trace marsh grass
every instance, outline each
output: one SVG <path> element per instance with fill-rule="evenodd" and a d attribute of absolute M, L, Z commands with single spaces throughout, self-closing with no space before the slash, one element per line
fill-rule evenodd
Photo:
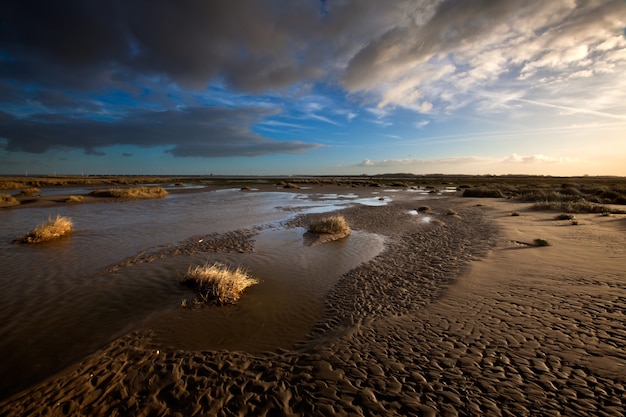
<path fill-rule="evenodd" d="M 562 213 L 555 216 L 554 220 L 572 220 L 576 217 L 571 213 Z"/>
<path fill-rule="evenodd" d="M 190 266 L 187 272 L 181 280 L 181 284 L 191 288 L 197 293 L 203 303 L 214 303 L 218 305 L 231 304 L 237 302 L 248 287 L 258 284 L 258 280 L 250 276 L 246 270 L 240 267 L 232 268 L 217 262 L 211 265 L 207 264 L 194 266 Z"/>
<path fill-rule="evenodd" d="M 40 189 L 35 187 L 28 187 L 30 188 L 25 188 L 21 190 L 18 196 L 23 197 L 31 197 L 36 195 L 40 195 Z"/>
<path fill-rule="evenodd" d="M 71 195 L 67 198 L 66 202 L 69 203 L 82 203 L 84 200 L 84 196 L 80 195 Z"/>
<path fill-rule="evenodd" d="M 20 204 L 20 202 L 12 196 L 8 194 L 0 194 L 0 207 L 8 207 L 15 206 Z"/>
<path fill-rule="evenodd" d="M 534 245 L 540 247 L 549 246 L 551 245 L 547 240 L 540 238 L 538 238 L 533 240 Z"/>
<path fill-rule="evenodd" d="M 73 224 L 70 218 L 58 215 L 54 218 L 50 217 L 47 222 L 38 226 L 24 237 L 16 239 L 16 242 L 30 244 L 39 243 L 52 240 L 57 239 L 72 232 L 73 228 Z"/>
<path fill-rule="evenodd" d="M 458 215 L 458 211 L 457 213 L 456 211 L 452 209 L 448 209 L 446 213 L 446 215 L 448 215 L 453 216 Z"/>
<path fill-rule="evenodd" d="M 531 209 L 538 210 L 560 210 L 569 213 L 609 213 L 622 214 L 626 213 L 626 210 L 614 209 L 602 204 L 591 202 L 587 200 L 580 200 L 578 201 L 545 201 L 537 202 L 531 206 Z"/>
<path fill-rule="evenodd" d="M 501 190 L 493 188 L 481 187 L 475 188 L 465 188 L 462 195 L 464 197 L 470 197 L 491 198 L 501 198 L 506 197 Z"/>
<path fill-rule="evenodd" d="M 298 189 L 302 188 L 297 184 L 292 182 L 289 182 L 285 183 L 281 183 L 282 187 L 286 189 Z"/>
<path fill-rule="evenodd" d="M 96 197 L 104 197 L 124 199 L 158 198 L 162 198 L 168 195 L 167 191 L 161 187 L 155 186 L 148 187 L 144 186 L 142 187 L 118 188 L 95 190 L 89 194 Z"/>
<path fill-rule="evenodd" d="M 418 207 L 417 211 L 420 212 L 429 212 L 431 211 L 431 207 L 427 206 L 422 206 Z"/>
<path fill-rule="evenodd" d="M 339 215 L 334 216 L 326 217 L 314 222 L 310 224 L 307 230 L 311 233 L 316 234 L 340 234 L 349 235 L 351 231 L 344 217 Z"/>

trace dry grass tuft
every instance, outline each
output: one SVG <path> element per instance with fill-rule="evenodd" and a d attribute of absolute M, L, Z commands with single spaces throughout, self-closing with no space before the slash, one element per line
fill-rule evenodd
<path fill-rule="evenodd" d="M 350 235 L 350 229 L 344 217 L 339 215 L 334 216 L 326 217 L 322 219 L 311 224 L 308 228 L 308 232 L 316 234 L 341 234 Z"/>
<path fill-rule="evenodd" d="M 28 187 L 30 188 L 25 188 L 21 190 L 18 196 L 23 197 L 31 197 L 36 195 L 40 195 L 40 189 L 35 187 Z"/>
<path fill-rule="evenodd" d="M 84 196 L 80 195 L 71 195 L 67 198 L 66 202 L 69 203 L 82 203 L 84 200 Z"/>
<path fill-rule="evenodd" d="M 181 284 L 189 287 L 193 289 L 205 303 L 212 302 L 218 305 L 231 304 L 239 300 L 245 290 L 252 285 L 258 284 L 258 280 L 250 276 L 246 270 L 240 267 L 233 269 L 221 263 L 215 263 L 211 265 L 207 264 L 204 265 L 190 266 L 187 272 L 181 280 Z"/>
<path fill-rule="evenodd" d="M 535 246 L 540 246 L 538 247 L 546 246 L 550 246 L 551 244 L 546 240 L 542 238 L 538 238 L 533 240 L 533 242 Z"/>
<path fill-rule="evenodd" d="M 297 184 L 290 182 L 286 183 L 284 183 L 283 188 L 288 189 L 300 189 L 301 187 Z"/>
<path fill-rule="evenodd" d="M 12 196 L 8 194 L 0 194 L 0 207 L 8 207 L 18 205 L 20 204 L 19 201 Z"/>
<path fill-rule="evenodd" d="M 145 187 L 121 188 L 95 190 L 90 193 L 92 196 L 99 197 L 104 197 L 126 199 L 157 198 L 162 198 L 168 195 L 167 191 L 161 187 L 151 187 L 143 186 Z"/>
<path fill-rule="evenodd" d="M 54 219 L 50 217 L 47 222 L 38 226 L 24 237 L 16 239 L 16 242 L 30 244 L 39 243 L 56 239 L 68 234 L 73 231 L 73 224 L 70 218 L 58 215 Z"/>

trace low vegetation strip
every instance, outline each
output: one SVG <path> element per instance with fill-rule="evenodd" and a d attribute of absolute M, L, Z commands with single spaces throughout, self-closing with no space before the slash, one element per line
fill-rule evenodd
<path fill-rule="evenodd" d="M 603 214 L 605 213 L 622 214 L 626 213 L 626 210 L 614 208 L 601 204 L 595 203 L 585 200 L 578 201 L 567 201 L 563 202 L 553 201 L 544 201 L 535 203 L 530 207 L 535 210 L 559 210 L 568 213 L 596 213 Z"/>
<path fill-rule="evenodd" d="M 122 188 L 118 188 L 95 190 L 90 193 L 91 196 L 98 197 L 103 197 L 125 199 L 154 198 L 163 198 L 169 193 L 161 187 L 153 186 L 144 186 L 142 187 Z"/>
<path fill-rule="evenodd" d="M 70 218 L 58 215 L 54 218 L 50 217 L 47 222 L 38 226 L 33 230 L 29 232 L 26 236 L 16 239 L 15 242 L 29 244 L 39 243 L 52 240 L 57 239 L 72 232 L 73 230 L 73 224 Z"/>
<path fill-rule="evenodd" d="M 191 288 L 197 293 L 201 301 L 207 303 L 214 303 L 218 305 L 231 304 L 237 302 L 248 287 L 258 284 L 258 280 L 250 276 L 246 270 L 240 267 L 232 268 L 220 263 L 215 263 L 211 265 L 207 264 L 194 266 L 191 266 L 181 280 L 181 284 Z"/>

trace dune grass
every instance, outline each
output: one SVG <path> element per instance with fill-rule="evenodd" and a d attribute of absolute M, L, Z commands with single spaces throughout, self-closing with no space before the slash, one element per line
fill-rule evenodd
<path fill-rule="evenodd" d="M 118 188 L 95 190 L 89 194 L 96 197 L 103 197 L 125 199 L 159 198 L 167 196 L 168 192 L 161 187 L 153 186 L 150 187 L 144 186 L 142 187 Z"/>
<path fill-rule="evenodd" d="M 57 239 L 72 232 L 73 230 L 73 224 L 70 218 L 58 215 L 55 218 L 49 217 L 48 221 L 38 226 L 24 237 L 16 239 L 16 242 L 21 243 L 32 244 L 44 242 Z"/>
<path fill-rule="evenodd" d="M 203 303 L 214 303 L 218 305 L 232 304 L 238 301 L 246 289 L 253 285 L 258 284 L 258 280 L 250 276 L 246 270 L 240 267 L 234 269 L 217 262 L 211 265 L 207 264 L 194 266 L 190 266 L 187 272 L 181 280 L 181 284 L 191 288 L 197 293 Z"/>
<path fill-rule="evenodd" d="M 339 215 L 334 216 L 326 217 L 312 223 L 308 228 L 308 232 L 316 234 L 342 234 L 349 235 L 351 231 L 344 217 Z"/>
<path fill-rule="evenodd" d="M 20 204 L 19 201 L 9 194 L 0 194 L 0 207 L 8 207 L 15 206 Z"/>

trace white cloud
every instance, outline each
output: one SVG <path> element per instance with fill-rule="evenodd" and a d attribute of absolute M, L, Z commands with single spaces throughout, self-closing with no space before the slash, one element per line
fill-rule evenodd
<path fill-rule="evenodd" d="M 504 158 L 502 162 L 509 163 L 536 164 L 538 163 L 543 164 L 570 163 L 578 161 L 572 158 L 564 157 L 554 157 L 546 156 L 541 154 L 521 156 L 514 153 Z"/>
<path fill-rule="evenodd" d="M 439 114 L 463 109 L 481 112 L 508 112 L 509 117 L 519 117 L 522 113 L 510 113 L 512 107 L 520 107 L 520 103 L 510 103 L 504 96 L 584 110 L 590 115 L 610 117 L 626 113 L 626 78 L 622 75 L 626 62 L 626 39 L 622 32 L 626 19 L 626 8 L 622 0 L 577 2 L 573 1 L 532 2 L 514 1 L 489 3 L 470 1 L 458 3 L 443 2 L 422 17 L 418 24 L 406 19 L 365 43 L 348 63 L 343 84 L 351 91 L 365 91 L 378 96 L 378 108 L 401 107 L 423 113 Z M 523 105 L 527 115 L 534 113 L 547 122 L 546 109 L 541 110 Z M 553 115 L 560 112 L 556 106 Z M 556 117 L 551 123 L 559 123 Z"/>
<path fill-rule="evenodd" d="M 515 153 L 505 157 L 462 156 L 453 157 L 392 159 L 376 160 L 366 159 L 359 163 L 354 165 L 355 167 L 398 168 L 414 167 L 412 168 L 427 167 L 452 168 L 459 167 L 460 171 L 471 165 L 476 166 L 484 165 L 495 166 L 499 164 L 568 164 L 578 162 L 576 158 L 562 157 L 552 157 L 540 154 L 532 155 L 519 155 Z"/>
<path fill-rule="evenodd" d="M 366 159 L 353 166 L 358 167 L 383 167 L 388 168 L 414 166 L 413 167 L 428 165 L 428 166 L 443 165 L 449 165 L 473 163 L 478 163 L 487 161 L 490 158 L 486 158 L 469 156 L 470 157 L 455 157 L 437 158 L 421 159 L 417 158 L 413 159 L 392 159 L 375 161 L 370 159 Z"/>

